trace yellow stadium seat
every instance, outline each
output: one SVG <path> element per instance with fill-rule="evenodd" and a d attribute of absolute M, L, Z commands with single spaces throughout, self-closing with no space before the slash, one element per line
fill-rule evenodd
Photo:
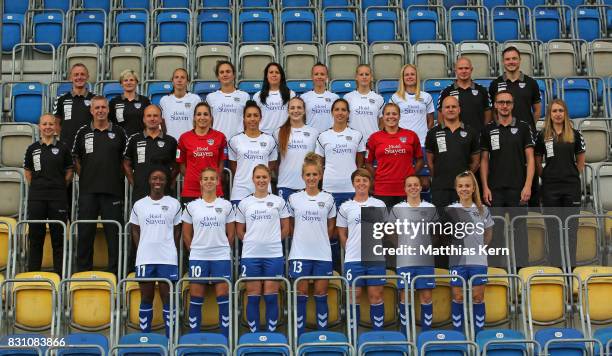
<path fill-rule="evenodd" d="M 202 306 L 202 313 L 201 328 L 205 330 L 215 329 L 219 327 L 219 314 L 218 305 L 216 299 L 215 289 L 214 285 L 209 285 L 207 284 L 205 289 L 204 302 Z M 189 315 L 190 299 L 190 282 L 186 282 L 182 284 L 182 296 L 184 315 Z M 188 324 L 188 318 L 184 318 L 185 328 Z M 185 273 L 184 278 L 189 277 Z"/>
<path fill-rule="evenodd" d="M 96 233 L 94 243 L 93 268 L 97 270 L 105 270 L 108 266 L 108 248 L 106 240 L 106 236 L 104 233 L 103 224 L 97 224 Z"/>
<path fill-rule="evenodd" d="M 529 253 L 529 263 L 532 265 L 541 263 L 546 261 L 546 224 L 544 219 L 529 218 L 531 219 L 527 219 L 528 239 Z M 528 216 L 537 216 L 542 214 L 529 211 Z"/>
<path fill-rule="evenodd" d="M 586 310 L 586 292 L 583 288 L 583 305 L 592 322 L 596 323 L 601 322 L 606 322 L 612 319 L 612 303 L 609 302 L 612 295 L 612 276 L 610 277 L 597 277 L 589 279 L 588 287 L 589 309 Z M 574 268 L 573 273 L 579 275 L 584 287 L 588 277 L 594 274 L 612 274 L 612 266 L 583 266 Z M 578 286 L 574 284 L 574 294 L 578 293 Z"/>
<path fill-rule="evenodd" d="M 386 283 L 383 290 L 384 314 L 385 312 L 384 325 L 387 325 L 396 323 L 398 319 L 398 315 L 397 306 L 399 302 L 397 284 L 398 280 L 394 279 L 387 279 Z M 366 289 L 362 289 L 360 301 L 360 326 L 372 327 L 370 316 L 370 306 Z M 395 271 L 387 270 L 386 275 L 395 275 Z"/>
<path fill-rule="evenodd" d="M 286 287 L 284 283 L 280 283 L 280 286 L 278 294 L 279 316 L 278 321 L 279 326 L 285 323 L 285 314 L 283 311 L 286 304 Z M 242 301 L 242 316 L 241 320 L 243 325 L 247 325 L 246 312 L 246 308 L 248 299 L 246 292 L 246 287 L 245 283 L 240 283 L 240 290 Z M 266 319 L 265 316 L 265 301 L 262 294 L 262 296 L 260 299 L 260 321 L 262 330 L 265 330 Z"/>
<path fill-rule="evenodd" d="M 82 330 L 93 331 L 103 330 L 110 326 L 112 312 L 111 307 L 111 289 L 111 285 L 105 281 L 98 282 L 88 281 L 77 281 L 69 283 L 71 314 L 71 318 L 70 323 L 72 327 Z M 92 279 L 106 279 L 110 281 L 115 291 L 116 285 L 116 278 L 114 274 L 106 272 L 93 271 L 76 273 L 72 275 L 73 279 L 83 278 Z"/>
<path fill-rule="evenodd" d="M 612 242 L 612 211 L 608 211 L 606 215 L 609 217 L 605 219 L 605 233 L 609 244 L 611 240 Z"/>
<path fill-rule="evenodd" d="M 342 293 L 343 289 L 340 280 L 332 280 L 329 282 L 327 304 L 328 302 L 328 325 L 330 328 L 338 324 L 341 320 L 341 306 L 344 304 L 345 298 Z M 316 312 L 316 305 L 314 295 L 314 281 L 310 281 L 308 294 L 309 296 L 307 304 L 306 321 L 307 328 L 316 329 L 317 327 Z M 338 275 L 335 271 L 333 275 Z"/>
<path fill-rule="evenodd" d="M 128 322 L 128 327 L 139 330 L 139 311 L 141 299 L 139 283 L 134 281 L 130 281 L 126 283 L 125 290 L 127 297 L 127 304 L 129 309 L 128 314 L 129 315 Z M 162 313 L 163 305 L 157 285 L 156 287 L 153 305 L 153 313 L 152 330 L 158 330 L 164 327 L 163 315 Z M 127 278 L 135 278 L 135 273 L 131 272 Z"/>
<path fill-rule="evenodd" d="M 9 251 L 8 230 L 6 225 L 0 223 L 0 270 L 5 270 L 9 262 L 9 254 L 8 256 Z M 4 222 L 8 224 L 13 232 L 15 231 L 16 221 L 15 219 L 8 217 L 0 217 L 0 222 Z"/>
<path fill-rule="evenodd" d="M 598 225 L 595 218 L 579 218 L 579 223 L 577 237 L 576 265 L 582 265 L 595 262 L 597 260 L 598 242 L 597 236 L 598 234 Z M 581 211 L 581 214 L 592 214 L 591 212 L 585 211 Z"/>
<path fill-rule="evenodd" d="M 564 316 L 565 305 L 564 290 L 564 281 L 563 277 L 551 277 L 538 277 L 531 280 L 530 289 L 530 296 L 532 319 L 535 323 L 547 323 L 561 320 Z M 526 289 L 529 278 L 534 275 L 559 274 L 563 272 L 558 267 L 539 266 L 526 267 L 519 270 L 519 275 L 525 284 Z"/>
<path fill-rule="evenodd" d="M 54 273 L 48 272 L 27 272 L 17 274 L 14 278 L 32 280 L 32 282 L 14 282 L 12 290 L 15 314 L 14 312 L 15 327 L 25 330 L 36 331 L 45 330 L 50 328 L 52 324 L 52 316 L 53 312 L 52 297 L 57 291 L 60 281 L 60 276 Z M 40 281 L 35 281 L 38 279 L 48 279 L 52 281 L 55 289 L 48 283 Z"/>
<path fill-rule="evenodd" d="M 44 270 L 52 270 L 53 268 L 53 254 L 51 238 L 50 230 L 48 226 L 46 228 L 46 232 L 43 249 L 43 256 L 42 260 L 41 267 Z"/>
<path fill-rule="evenodd" d="M 438 278 L 435 280 L 436 286 L 432 293 L 433 315 L 433 326 L 436 326 L 450 322 L 451 316 L 451 307 L 452 295 L 449 278 Z M 435 275 L 448 275 L 449 273 L 448 269 L 435 268 Z M 420 303 L 416 302 L 415 305 L 415 315 L 420 315 Z M 421 318 L 417 318 L 418 321 Z"/>
<path fill-rule="evenodd" d="M 488 325 L 492 325 L 505 322 L 509 318 L 508 311 L 508 303 L 509 279 L 502 277 L 489 277 L 488 282 L 485 287 L 485 295 L 484 299 L 486 310 L 486 322 Z M 492 275 L 507 275 L 507 271 L 501 268 L 489 267 L 487 274 Z"/>

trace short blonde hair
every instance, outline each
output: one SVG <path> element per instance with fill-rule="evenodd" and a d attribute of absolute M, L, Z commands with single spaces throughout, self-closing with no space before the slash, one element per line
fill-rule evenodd
<path fill-rule="evenodd" d="M 139 83 L 139 78 L 137 74 L 134 70 L 130 69 L 125 69 L 120 73 L 119 80 L 120 83 L 129 76 L 131 76 L 135 78 L 138 83 Z"/>

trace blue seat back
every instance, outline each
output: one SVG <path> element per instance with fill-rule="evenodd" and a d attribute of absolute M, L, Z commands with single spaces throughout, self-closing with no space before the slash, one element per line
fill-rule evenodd
<path fill-rule="evenodd" d="M 71 0 L 43 0 L 43 8 L 46 9 L 58 9 L 64 11 L 64 14 L 68 12 L 71 6 Z"/>
<path fill-rule="evenodd" d="M 238 90 L 239 89 L 247 93 L 251 96 L 262 89 L 262 82 L 260 81 L 241 81 L 238 86 Z"/>
<path fill-rule="evenodd" d="M 376 41 L 392 41 L 396 40 L 396 27 L 397 17 L 395 13 L 396 12 L 378 9 L 370 9 L 366 14 L 366 20 L 368 45 Z"/>
<path fill-rule="evenodd" d="M 310 5 L 309 0 L 283 0 L 282 3 L 283 7 L 306 7 Z"/>
<path fill-rule="evenodd" d="M 327 7 L 345 7 L 350 5 L 348 0 L 322 0 L 321 4 L 323 9 Z"/>
<path fill-rule="evenodd" d="M 561 37 L 560 32 L 560 22 L 561 20 L 558 11 L 555 9 L 548 9 L 538 8 L 533 14 L 535 22 L 535 33 L 536 39 L 543 42 L 547 42 L 553 39 L 557 39 Z"/>
<path fill-rule="evenodd" d="M 357 88 L 355 80 L 335 80 L 331 82 L 331 92 L 335 93 L 341 97 L 342 97 L 346 94 L 354 90 Z"/>
<path fill-rule="evenodd" d="M 315 23 L 315 16 L 311 11 L 294 9 L 296 10 L 286 10 L 281 13 L 281 21 L 282 23 L 284 36 L 283 41 L 286 42 L 311 42 L 314 40 L 313 36 Z"/>
<path fill-rule="evenodd" d="M 575 78 L 571 78 L 569 79 L 564 79 L 562 85 L 563 99 L 567 103 L 569 118 L 582 118 L 591 116 L 591 112 L 592 98 L 595 96 L 591 92 L 591 86 L 588 80 Z"/>
<path fill-rule="evenodd" d="M 220 83 L 217 81 L 196 81 L 193 85 L 193 92 L 198 95 L 204 100 L 205 99 L 207 95 L 220 89 Z"/>
<path fill-rule="evenodd" d="M 108 99 L 109 101 L 116 96 L 123 94 L 124 91 L 123 88 L 119 82 L 109 82 L 103 84 L 102 93 L 102 95 Z"/>
<path fill-rule="evenodd" d="M 600 32 L 600 24 L 599 9 L 595 8 L 579 8 L 575 10 L 576 14 L 576 18 L 577 34 L 576 38 L 584 40 L 588 42 L 604 37 Z"/>
<path fill-rule="evenodd" d="M 406 341 L 405 335 L 400 332 L 394 331 L 370 331 L 359 334 L 358 348 L 363 347 L 363 354 L 366 356 L 402 356 L 409 353 L 407 345 L 392 344 L 386 345 L 374 345 L 368 346 L 363 344 L 370 342 L 387 342 L 391 343 L 396 342 L 402 342 Z"/>
<path fill-rule="evenodd" d="M 27 11 L 29 8 L 29 0 L 6 0 L 8 1 L 3 1 L 4 6 L 3 13 L 6 14 L 19 14 L 24 15 Z"/>
<path fill-rule="evenodd" d="M 427 41 L 436 40 L 438 17 L 436 11 L 421 9 L 410 9 L 408 16 L 408 25 L 409 41 L 413 44 L 420 41 Z"/>
<path fill-rule="evenodd" d="M 131 12 L 125 12 L 117 15 L 116 19 L 117 33 L 117 41 L 120 43 L 138 43 L 144 46 L 147 42 L 147 30 L 146 32 L 147 17 L 146 13 L 142 12 L 133 11 Z"/>
<path fill-rule="evenodd" d="M 182 335 L 179 339 L 178 346 L 190 344 L 199 344 L 197 345 L 210 344 L 223 345 L 228 346 L 228 340 L 224 335 L 215 333 L 192 333 L 190 334 Z M 222 347 L 208 346 L 203 346 L 201 347 L 191 347 L 183 349 L 178 349 L 177 354 L 179 356 L 202 356 L 225 355 L 225 351 Z"/>
<path fill-rule="evenodd" d="M 585 336 L 579 331 L 572 328 L 547 328 L 538 330 L 535 335 L 534 338 L 540 345 L 542 352 L 545 345 L 548 341 L 553 340 L 571 339 L 582 338 Z M 565 342 L 563 343 L 553 343 L 549 345 L 549 355 L 554 356 L 581 356 L 586 350 L 585 344 L 581 342 Z"/>
<path fill-rule="evenodd" d="M 18 122 L 27 122 L 36 124 L 41 116 L 44 100 L 45 87 L 39 83 L 16 83 L 12 89 L 12 99 L 13 121 Z"/>
<path fill-rule="evenodd" d="M 135 333 L 133 334 L 128 334 L 121 337 L 118 344 L 120 345 L 156 345 L 165 347 L 167 350 L 168 340 L 164 335 L 153 333 Z M 133 356 L 137 355 L 142 356 L 146 355 L 149 356 L 163 355 L 162 351 L 159 347 L 141 348 L 135 349 L 123 348 L 119 347 L 118 356 Z"/>
<path fill-rule="evenodd" d="M 545 0 L 523 0 L 524 6 L 526 6 L 531 9 L 532 9 L 537 6 L 544 5 L 546 5 L 547 1 Z"/>
<path fill-rule="evenodd" d="M 503 6 L 507 5 L 506 0 L 483 0 L 482 3 L 483 5 L 491 11 L 494 7 L 499 6 Z"/>
<path fill-rule="evenodd" d="M 165 11 L 158 14 L 157 19 L 158 33 L 160 42 L 176 42 L 189 43 L 189 25 L 190 21 L 189 17 L 189 13 L 180 11 Z"/>
<path fill-rule="evenodd" d="M 402 0 L 402 8 L 406 11 L 408 7 L 414 5 L 428 5 L 429 3 L 429 1 L 425 0 Z"/>
<path fill-rule="evenodd" d="M 95 43 L 100 47 L 104 47 L 105 33 L 104 29 L 105 25 L 105 16 L 99 12 L 80 12 L 75 17 L 75 23 L 76 43 Z"/>
<path fill-rule="evenodd" d="M 520 36 L 519 29 L 520 22 L 519 16 L 517 11 L 512 9 L 496 9 L 493 15 L 494 40 L 501 43 L 502 42 L 513 40 L 518 40 Z"/>
<path fill-rule="evenodd" d="M 30 340 L 38 339 L 40 344 L 44 343 L 46 337 L 45 335 L 30 333 L 23 334 L 16 334 L 3 336 L 0 340 L 0 345 L 7 346 L 9 345 L 9 340 L 14 340 L 17 338 L 32 339 Z M 8 349 L 0 350 L 0 355 L 15 356 L 39 356 L 38 352 L 32 349 L 31 350 L 23 349 L 14 349 L 12 350 Z M 40 347 L 39 349 L 43 355 L 46 350 L 46 347 Z"/>
<path fill-rule="evenodd" d="M 150 10 L 150 4 L 148 0 L 123 0 L 123 7 L 126 8 L 138 8 Z"/>
<path fill-rule="evenodd" d="M 478 39 L 478 13 L 472 10 L 460 9 L 451 10 L 450 17 L 450 23 L 452 34 L 451 40 L 455 43 L 458 43 L 462 41 L 470 41 Z"/>
<path fill-rule="evenodd" d="M 385 102 L 388 102 L 394 93 L 397 91 L 398 87 L 398 81 L 396 80 L 381 80 L 377 82 L 377 84 L 376 91 L 382 96 Z"/>
<path fill-rule="evenodd" d="M 162 0 L 161 7 L 164 8 L 190 8 L 190 1 L 188 0 Z"/>
<path fill-rule="evenodd" d="M 230 39 L 232 17 L 228 10 L 203 10 L 198 16 L 198 20 L 200 36 L 199 41 L 204 42 L 231 42 L 231 37 Z"/>
<path fill-rule="evenodd" d="M 100 355 L 100 350 L 96 348 L 73 348 L 61 350 L 58 351 L 57 356 L 105 356 L 108 352 L 109 346 L 107 338 L 104 335 L 91 333 L 74 333 L 66 336 L 65 339 L 66 345 L 97 345 L 101 346 L 104 352 Z"/>
<path fill-rule="evenodd" d="M 82 4 L 83 8 L 87 8 L 91 9 L 94 8 L 99 9 L 103 9 L 107 14 L 110 12 L 111 0 L 83 0 Z"/>
<path fill-rule="evenodd" d="M 308 91 L 313 90 L 314 86 L 312 81 L 310 80 L 290 80 L 286 83 L 291 91 L 292 90 L 298 95 L 300 95 Z"/>
<path fill-rule="evenodd" d="M 419 351 L 425 343 L 435 341 L 439 342 L 450 341 L 466 341 L 465 336 L 460 332 L 453 330 L 432 330 L 430 331 L 421 332 L 417 338 L 417 346 Z M 467 346 L 459 344 L 442 344 L 429 345 L 425 350 L 425 356 L 441 355 L 448 356 L 460 356 L 467 352 Z"/>
<path fill-rule="evenodd" d="M 585 4 L 585 1 L 583 0 L 564 0 L 560 2 L 564 5 L 567 5 L 574 9 L 578 6 Z"/>
<path fill-rule="evenodd" d="M 163 96 L 169 94 L 172 90 L 172 86 L 171 82 L 154 82 L 149 84 L 147 90 L 147 96 L 151 99 L 151 103 L 158 105 L 160 101 Z"/>
<path fill-rule="evenodd" d="M 272 40 L 272 27 L 274 23 L 272 14 L 264 11 L 250 10 L 240 14 L 239 21 L 241 25 L 242 41 L 245 42 L 268 42 Z"/>
<path fill-rule="evenodd" d="M 367 8 L 373 6 L 389 6 L 389 1 L 387 0 L 363 0 L 361 1 L 362 11 L 366 11 Z"/>
<path fill-rule="evenodd" d="M 354 13 L 350 11 L 340 10 L 326 10 L 324 13 L 326 42 L 343 41 L 353 41 L 355 38 L 355 31 L 356 17 Z"/>
<path fill-rule="evenodd" d="M 594 332 L 593 337 L 601 342 L 605 350 L 607 344 L 612 340 L 612 327 L 604 327 L 600 329 L 598 329 Z M 595 351 L 595 355 L 599 356 L 601 353 L 598 347 L 597 347 Z"/>
<path fill-rule="evenodd" d="M 258 7 L 271 7 L 271 5 L 270 0 L 243 0 L 242 5 L 243 8 Z"/>
<path fill-rule="evenodd" d="M 431 95 L 433 100 L 433 104 L 437 106 L 441 91 L 445 89 L 449 85 L 453 83 L 453 80 L 449 79 L 435 80 L 437 79 L 431 79 L 423 81 L 423 87 L 422 89 Z M 437 120 L 437 112 L 440 108 L 437 107 L 434 112 L 434 116 Z"/>
<path fill-rule="evenodd" d="M 349 348 L 346 346 L 325 346 L 326 343 L 347 343 L 348 341 L 347 336 L 339 332 L 323 331 L 315 331 L 311 332 L 307 332 L 301 335 L 298 340 L 298 345 L 309 343 L 317 344 L 319 345 L 306 346 L 301 349 L 300 355 L 314 355 L 337 356 L 341 356 L 349 354 Z"/>
<path fill-rule="evenodd" d="M 466 0 L 443 0 L 443 6 L 448 9 L 453 6 L 464 6 L 468 5 L 468 1 Z"/>
<path fill-rule="evenodd" d="M 14 46 L 22 42 L 22 31 L 24 23 L 24 16 L 19 14 L 3 14 L 3 25 L 1 29 L 2 33 L 2 52 L 11 52 Z"/>
<path fill-rule="evenodd" d="M 480 350 L 484 350 L 485 345 L 488 342 L 514 340 L 524 340 L 525 336 L 521 332 L 509 329 L 490 329 L 488 330 L 483 330 L 479 332 L 476 338 L 476 342 L 479 346 Z M 498 356 L 522 356 L 527 350 L 526 344 L 522 343 L 513 344 L 497 343 L 490 343 L 487 347 L 487 354 Z"/>
<path fill-rule="evenodd" d="M 246 347 L 239 350 L 236 354 L 237 356 L 248 355 L 270 355 L 268 356 L 278 355 L 289 356 L 289 346 L 285 347 L 265 346 L 265 345 L 274 343 L 275 344 L 287 344 L 287 339 L 284 334 L 273 332 L 256 332 L 254 333 L 249 333 L 241 335 L 238 342 L 238 345 L 243 344 L 261 344 L 263 347 Z"/>
<path fill-rule="evenodd" d="M 34 36 L 34 41 L 38 43 L 50 43 L 57 49 L 62 43 L 63 39 L 63 35 L 62 31 L 63 27 L 63 16 L 61 12 L 52 10 L 43 13 L 39 13 L 33 16 Z M 51 52 L 50 46 L 42 45 L 35 46 L 37 50 L 45 52 Z"/>

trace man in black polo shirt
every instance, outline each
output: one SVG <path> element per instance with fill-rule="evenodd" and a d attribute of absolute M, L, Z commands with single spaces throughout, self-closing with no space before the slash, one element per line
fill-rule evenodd
<path fill-rule="evenodd" d="M 458 99 L 461 111 L 461 122 L 469 126 L 479 134 L 484 126 L 491 121 L 491 101 L 487 89 L 472 80 L 473 65 L 468 57 L 459 57 L 455 65 L 455 70 L 456 80 L 442 91 L 438 99 L 438 110 L 443 116 L 442 104 L 444 99 L 450 95 Z"/>
<path fill-rule="evenodd" d="M 124 178 L 122 168 L 122 159 L 127 139 L 123 128 L 113 124 L 108 120 L 109 106 L 107 99 L 103 97 L 97 96 L 92 98 L 91 111 L 94 119 L 91 123 L 80 128 L 76 134 L 73 152 L 76 170 L 79 176 L 79 193 L 78 218 L 82 220 L 97 219 L 99 215 L 105 220 L 116 220 L 123 226 Z M 92 269 L 93 261 L 93 246 L 96 228 L 96 224 L 82 224 L 79 228 L 77 260 L 78 271 L 87 271 Z M 118 263 L 118 230 L 116 225 L 104 225 L 105 233 L 108 245 L 108 271 L 116 274 Z"/>
<path fill-rule="evenodd" d="M 59 123 L 56 127 L 61 128 L 60 139 L 72 150 L 75 134 L 79 128 L 90 123 L 92 119 L 90 108 L 91 100 L 95 95 L 87 90 L 87 84 L 89 77 L 89 73 L 87 67 L 81 63 L 76 63 L 71 67 L 69 79 L 73 82 L 71 91 L 57 97 L 54 103 L 53 112 Z"/>
<path fill-rule="evenodd" d="M 132 203 L 146 196 L 149 191 L 147 180 L 149 170 L 154 166 L 158 167 L 162 165 L 172 172 L 172 182 L 178 174 L 178 168 L 176 162 L 177 141 L 171 136 L 163 134 L 160 124 L 162 120 L 161 113 L 161 109 L 155 105 L 149 105 L 144 111 L 144 123 L 145 127 L 144 131 L 131 135 L 128 140 L 124 154 L 123 165 L 126 177 L 133 188 L 132 197 Z M 169 189 L 172 184 L 168 184 Z"/>
<path fill-rule="evenodd" d="M 427 158 L 432 178 L 432 203 L 438 207 L 446 207 L 458 199 L 454 185 L 455 177 L 460 173 L 467 170 L 474 172 L 478 169 L 480 157 L 479 134 L 470 127 L 465 125 L 458 119 L 461 111 L 458 99 L 453 96 L 447 96 L 442 102 L 443 121 L 439 123 L 427 132 L 425 145 Z"/>

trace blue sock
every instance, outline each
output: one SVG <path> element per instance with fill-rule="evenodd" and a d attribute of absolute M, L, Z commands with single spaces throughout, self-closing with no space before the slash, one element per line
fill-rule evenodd
<path fill-rule="evenodd" d="M 400 302 L 399 305 L 400 328 L 400 332 L 405 335 L 406 335 L 407 329 L 407 324 L 409 321 L 407 317 L 407 315 L 405 307 L 406 307 L 405 303 Z"/>
<path fill-rule="evenodd" d="M 424 304 L 422 302 L 421 307 L 421 331 L 427 331 L 431 329 L 433 320 L 433 307 L 432 303 Z"/>
<path fill-rule="evenodd" d="M 464 332 L 463 325 L 463 317 L 464 319 L 463 310 L 463 303 L 459 303 L 453 300 L 451 306 L 452 322 L 454 329 L 455 330 L 463 333 Z"/>
<path fill-rule="evenodd" d="M 298 336 L 302 334 L 305 330 L 306 318 L 306 312 L 308 296 L 304 295 L 298 295 L 297 298 L 297 318 Z"/>
<path fill-rule="evenodd" d="M 274 294 L 270 294 L 264 295 L 264 298 L 266 306 L 266 314 L 265 312 L 267 323 L 267 331 L 272 332 L 276 331 L 278 323 L 279 310 L 278 307 L 278 294 L 276 293 Z"/>
<path fill-rule="evenodd" d="M 259 328 L 260 320 L 259 314 L 260 295 L 248 295 L 247 308 L 246 312 L 248 325 L 251 332 L 257 332 Z"/>
<path fill-rule="evenodd" d="M 372 330 L 383 330 L 384 322 L 384 305 L 382 301 L 381 303 L 375 304 L 371 304 L 370 307 L 370 316 L 372 323 L 373 327 Z"/>
<path fill-rule="evenodd" d="M 328 312 L 327 295 L 315 295 L 316 308 L 317 318 L 317 328 L 320 330 L 326 330 L 328 325 Z"/>
<path fill-rule="evenodd" d="M 473 309 L 475 324 L 474 326 L 475 330 L 475 335 L 476 335 L 484 328 L 485 322 L 485 317 L 486 311 L 484 302 L 480 303 L 474 303 L 473 305 Z"/>
<path fill-rule="evenodd" d="M 220 296 L 216 298 L 219 310 L 219 317 L 220 327 L 223 334 L 227 337 L 229 337 L 230 318 L 229 317 L 229 298 L 226 294 L 225 296 Z"/>
<path fill-rule="evenodd" d="M 203 297 L 196 297 L 192 296 L 190 300 L 189 313 L 189 327 L 191 333 L 196 333 L 200 331 L 201 320 L 202 314 L 201 312 L 204 299 Z"/>
<path fill-rule="evenodd" d="M 170 312 L 170 308 L 169 304 L 164 304 L 163 307 L 163 317 L 165 325 L 166 337 L 169 337 L 171 324 L 170 319 L 171 319 Z"/>
<path fill-rule="evenodd" d="M 141 302 L 139 310 L 139 325 L 140 329 L 143 333 L 147 333 L 151 332 L 151 328 L 153 316 L 153 308 L 152 303 Z"/>

